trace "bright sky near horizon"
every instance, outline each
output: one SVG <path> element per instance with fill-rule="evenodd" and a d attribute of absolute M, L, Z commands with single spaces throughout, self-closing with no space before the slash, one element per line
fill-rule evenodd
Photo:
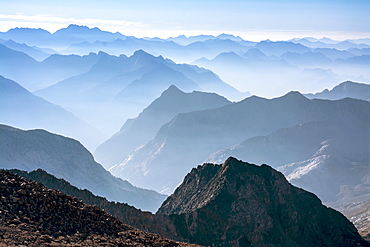
<path fill-rule="evenodd" d="M 98 27 L 103 30 L 141 37 L 159 37 L 164 38 L 177 36 L 183 34 L 188 36 L 192 35 L 207 34 L 217 35 L 223 33 L 238 35 L 248 40 L 258 41 L 266 39 L 275 40 L 285 40 L 293 38 L 313 37 L 318 38 L 327 37 L 339 40 L 361 38 L 370 38 L 370 0 L 230 0 L 129 0 L 0 0 L 0 31 L 5 31 L 17 27 L 42 28 L 52 32 L 72 24 L 85 25 L 91 27 Z"/>

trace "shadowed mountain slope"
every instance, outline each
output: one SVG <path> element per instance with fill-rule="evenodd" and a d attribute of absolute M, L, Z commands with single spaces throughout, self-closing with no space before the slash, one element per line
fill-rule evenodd
<path fill-rule="evenodd" d="M 284 96 L 269 100 L 253 96 L 237 103 L 214 109 L 179 114 L 168 123 L 162 126 L 153 139 L 144 146 L 134 152 L 127 161 L 110 169 L 114 175 L 127 179 L 135 185 L 169 193 L 180 183 L 182 177 L 196 164 L 200 164 L 210 155 L 219 150 L 239 143 L 252 137 L 268 135 L 277 130 L 315 121 L 337 121 L 342 124 L 352 124 L 357 121 L 362 121 L 367 116 L 368 102 L 350 99 L 337 101 L 319 100 L 310 100 L 297 92 L 291 92 Z M 154 179 L 166 169 L 166 179 L 160 180 Z"/>
<path fill-rule="evenodd" d="M 104 196 L 113 201 L 125 202 L 145 210 L 155 211 L 166 197 L 153 191 L 141 189 L 133 186 L 128 182 L 114 177 L 99 164 L 95 162 L 93 156 L 76 140 L 53 134 L 43 130 L 35 130 L 25 131 L 0 124 L 0 167 L 4 169 L 19 169 L 29 171 L 35 170 L 40 168 L 59 178 L 63 178 L 79 188 L 86 188 L 98 195 Z"/>
<path fill-rule="evenodd" d="M 165 91 L 159 97 L 140 113 L 138 117 L 127 121 L 122 127 L 120 131 L 113 136 L 104 143 L 98 147 L 94 154 L 97 161 L 107 168 L 124 161 L 128 156 L 132 152 L 139 147 L 147 143 L 155 134 L 159 130 L 161 126 L 169 121 L 175 116 L 180 113 L 191 112 L 191 111 L 208 109 L 220 107 L 232 103 L 223 97 L 216 94 L 195 91 L 191 93 L 185 93 L 178 89 L 176 86 L 172 85 Z"/>
<path fill-rule="evenodd" d="M 355 246 L 359 245 L 366 246 L 370 245 L 360 237 L 355 228 L 344 216 L 332 209 L 325 207 L 315 195 L 295 187 L 288 183 L 282 174 L 265 165 L 257 166 L 239 161 L 233 158 L 229 158 L 221 165 L 206 164 L 193 170 L 187 175 L 182 183 L 170 197 L 166 200 L 158 211 L 159 214 L 168 214 L 178 228 L 179 234 L 188 237 L 189 241 L 205 245 L 220 246 Z"/>

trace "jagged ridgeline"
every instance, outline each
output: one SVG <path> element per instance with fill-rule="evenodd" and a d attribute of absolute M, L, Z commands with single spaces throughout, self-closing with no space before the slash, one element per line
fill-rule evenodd
<path fill-rule="evenodd" d="M 266 165 L 258 166 L 240 161 L 234 158 L 229 158 L 222 165 L 217 165 L 208 163 L 193 169 L 185 178 L 182 183 L 176 190 L 162 205 L 156 214 L 140 211 L 128 205 L 108 202 L 103 198 L 96 197 L 87 191 L 82 191 L 72 187 L 66 181 L 59 181 L 41 170 L 29 173 L 13 171 L 23 176 L 52 184 L 56 188 L 60 187 L 63 192 L 70 193 L 88 203 L 95 204 L 101 207 L 125 223 L 153 233 L 157 233 L 166 238 L 208 246 L 370 246 L 358 233 L 355 227 L 340 213 L 323 205 L 315 195 L 304 190 L 291 185 L 281 173 Z"/>

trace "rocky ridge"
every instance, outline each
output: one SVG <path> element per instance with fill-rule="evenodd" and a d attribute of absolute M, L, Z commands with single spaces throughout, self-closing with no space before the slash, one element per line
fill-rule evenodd
<path fill-rule="evenodd" d="M 293 186 L 286 180 L 283 174 L 266 165 L 258 166 L 242 162 L 234 158 L 230 158 L 220 165 L 206 164 L 192 170 L 185 178 L 183 182 L 176 190 L 162 205 L 157 213 L 169 215 L 176 226 L 180 236 L 187 236 L 189 242 L 196 242 L 203 245 L 222 246 L 370 246 L 358 233 L 355 227 L 340 213 L 323 205 L 315 195 L 304 190 Z"/>
<path fill-rule="evenodd" d="M 18 246 L 22 245 L 31 246 L 196 246 L 165 239 L 155 234 L 147 233 L 122 223 L 96 206 L 92 206 L 84 203 L 78 199 L 48 188 L 36 182 L 25 179 L 4 170 L 0 170 L 0 212 L 0 246 Z"/>
<path fill-rule="evenodd" d="M 163 204 L 156 214 L 140 211 L 126 204 L 110 202 L 103 198 L 94 196 L 90 192 L 71 187 L 67 182 L 56 178 L 40 170 L 29 173 L 17 171 L 18 174 L 59 187 L 63 192 L 71 194 L 88 203 L 95 204 L 124 222 L 146 231 L 156 233 L 166 238 L 210 246 L 370 246 L 367 242 L 362 239 L 355 228 L 345 217 L 335 210 L 325 207 L 315 195 L 306 191 L 293 186 L 287 182 L 283 175 L 266 165 L 258 166 L 242 162 L 230 157 L 226 162 L 220 165 L 206 164 L 193 169 L 185 178 L 183 182 L 174 193 Z"/>

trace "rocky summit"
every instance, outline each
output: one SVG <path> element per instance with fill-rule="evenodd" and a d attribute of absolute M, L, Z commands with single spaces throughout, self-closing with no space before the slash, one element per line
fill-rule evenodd
<path fill-rule="evenodd" d="M 55 190 L 49 189 L 39 183 L 22 178 L 12 173 L 0 169 L 0 246 L 191 246 L 191 245 L 177 242 L 163 238 L 158 235 L 144 232 L 123 223 L 118 220 L 97 207 L 86 204 L 74 197 L 69 196 Z"/>
<path fill-rule="evenodd" d="M 221 165 L 207 164 L 195 168 L 187 175 L 182 183 L 176 190 L 162 205 L 157 214 L 164 214 L 169 215 L 177 229 L 177 233 L 188 241 L 211 246 L 337 246 L 370 246 L 370 244 L 361 238 L 356 229 L 342 214 L 323 205 L 315 195 L 304 190 L 293 186 L 286 180 L 283 174 L 266 165 L 258 166 L 242 162 L 234 158 L 230 158 Z"/>

